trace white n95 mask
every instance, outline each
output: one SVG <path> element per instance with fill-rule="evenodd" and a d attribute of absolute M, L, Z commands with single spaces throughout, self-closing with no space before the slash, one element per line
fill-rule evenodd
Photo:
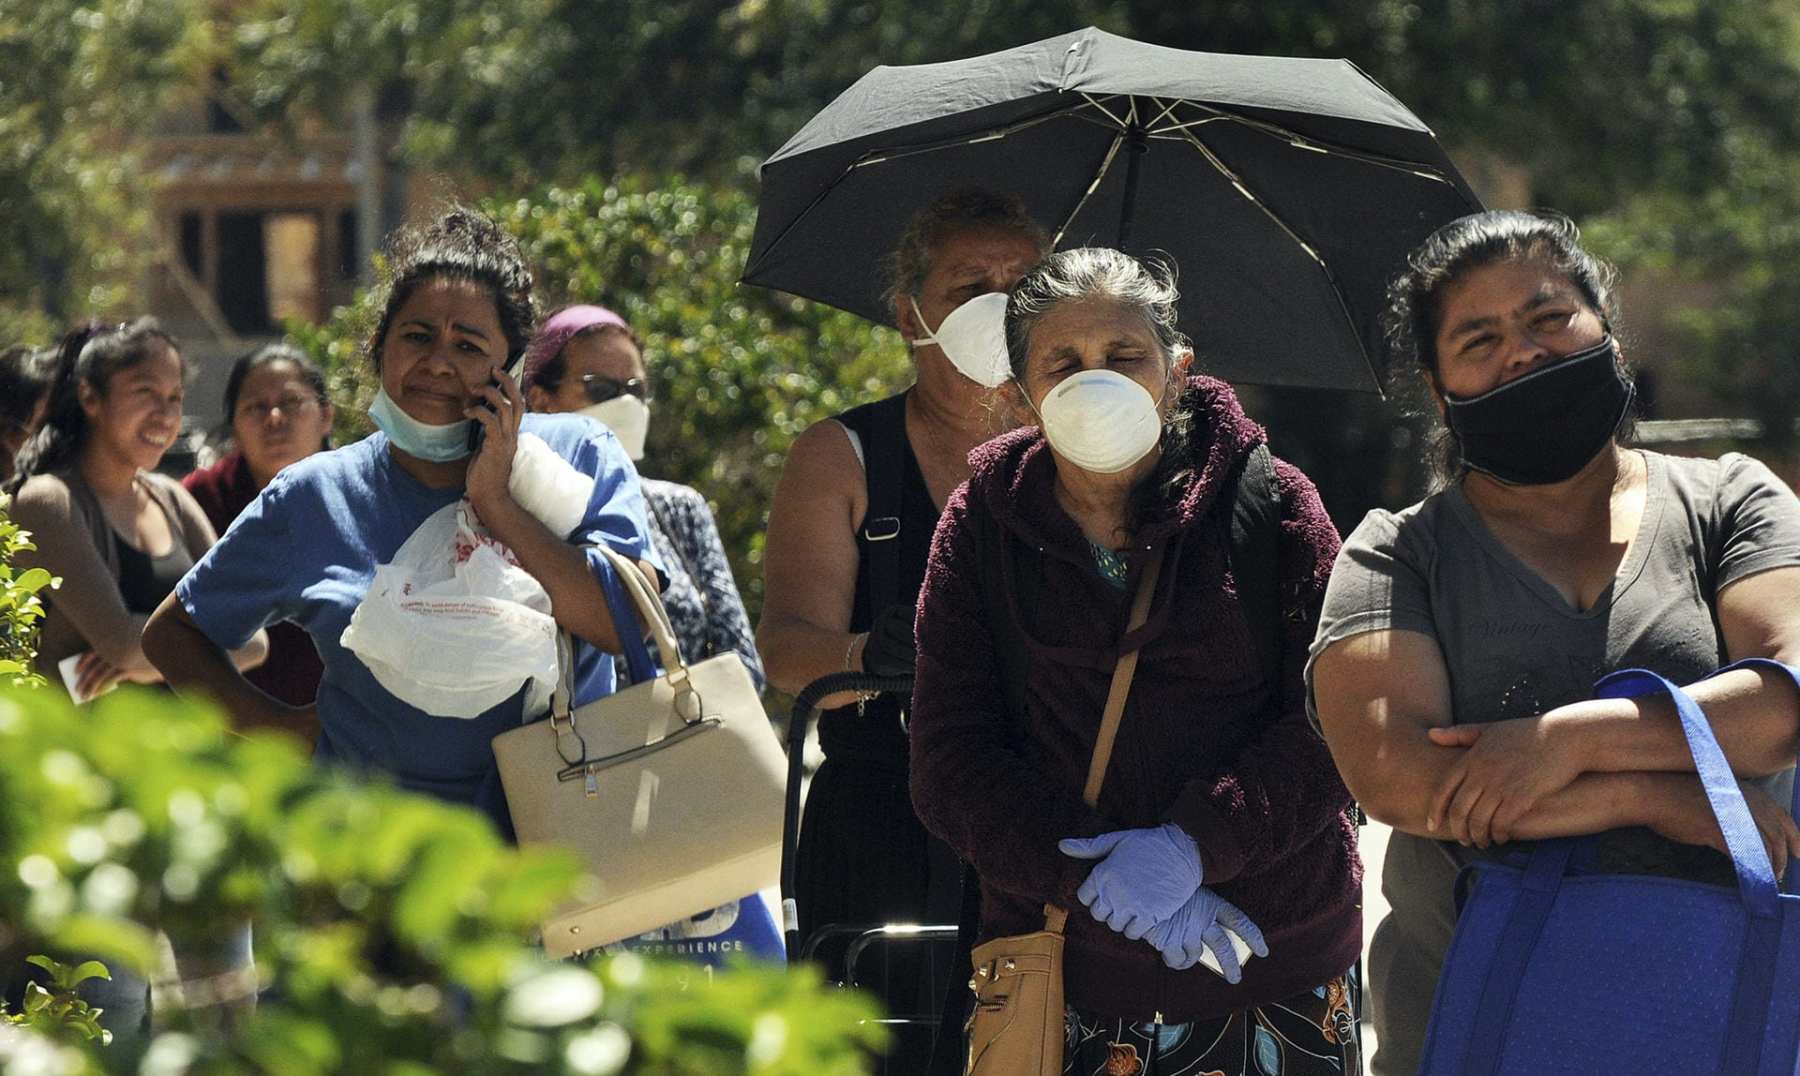
<path fill-rule="evenodd" d="M 930 330 L 914 298 L 909 296 L 913 311 L 925 333 L 924 338 L 908 341 L 913 348 L 936 344 L 960 373 L 984 387 L 995 388 L 1011 377 L 1004 322 L 1008 296 L 1003 292 L 989 292 L 966 301 L 948 314 L 935 332 Z"/>
<path fill-rule="evenodd" d="M 1123 471 L 1147 456 L 1159 442 L 1162 425 L 1158 402 L 1137 381 L 1112 370 L 1084 370 L 1071 375 L 1051 389 L 1037 409 L 1044 433 L 1055 451 L 1076 466 L 1093 473 L 1110 474 Z"/>
<path fill-rule="evenodd" d="M 608 427 L 619 439 L 629 458 L 635 462 L 643 459 L 650 415 L 648 404 L 635 395 L 623 394 L 611 399 L 579 409 L 577 413 L 596 419 Z"/>

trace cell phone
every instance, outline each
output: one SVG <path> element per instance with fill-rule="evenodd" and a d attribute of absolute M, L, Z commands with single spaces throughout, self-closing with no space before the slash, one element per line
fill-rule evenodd
<path fill-rule="evenodd" d="M 471 421 L 468 437 L 468 448 L 471 453 L 479 451 L 485 431 L 485 427 L 477 421 Z M 503 392 L 501 383 L 497 377 L 490 377 L 488 386 Z M 484 400 L 477 405 L 485 408 L 494 413 L 492 406 Z"/>

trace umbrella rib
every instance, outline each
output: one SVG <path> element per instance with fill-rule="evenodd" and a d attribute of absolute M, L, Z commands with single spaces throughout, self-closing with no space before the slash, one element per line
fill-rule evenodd
<path fill-rule="evenodd" d="M 1108 119 L 1112 121 L 1112 125 L 1121 130 L 1129 129 L 1130 121 L 1119 117 L 1106 107 L 1105 101 L 1116 100 L 1120 95 L 1111 95 L 1104 99 L 1098 99 L 1082 90 L 1081 95 L 1089 106 L 1105 115 Z M 1135 113 L 1135 99 L 1127 97 L 1128 103 Z"/>
<path fill-rule="evenodd" d="M 849 165 L 845 174 L 861 168 L 926 153 L 989 141 L 1000 140 L 1019 132 L 1052 120 L 1066 116 L 1081 118 L 1082 105 L 1077 104 L 1059 108 L 1049 112 L 1005 125 L 934 142 L 883 150 L 873 150 Z"/>
<path fill-rule="evenodd" d="M 1305 136 L 1274 123 L 1255 119 L 1189 99 L 1178 99 L 1174 105 L 1186 104 L 1209 115 L 1202 119 L 1175 124 L 1152 130 L 1153 137 L 1169 132 L 1180 134 L 1190 128 L 1222 120 L 1240 124 L 1267 136 L 1287 142 L 1294 148 L 1347 159 L 1375 166 L 1404 172 L 1454 188 L 1455 184 L 1441 172 L 1427 165 L 1350 149 Z"/>
<path fill-rule="evenodd" d="M 1052 240 L 1051 250 L 1059 248 L 1068 229 L 1105 178 L 1124 141 L 1124 135 L 1121 131 L 1113 140 L 1094 178 L 1073 208 L 1060 224 Z"/>
<path fill-rule="evenodd" d="M 1172 99 L 1166 102 L 1161 98 L 1153 96 L 1149 99 L 1161 109 L 1156 116 L 1150 119 L 1145 126 L 1150 130 L 1157 130 L 1156 126 L 1160 121 L 1173 115 L 1183 99 Z"/>
<path fill-rule="evenodd" d="M 1190 132 L 1184 132 L 1186 141 L 1197 149 L 1211 166 L 1231 183 L 1238 192 L 1283 232 L 1316 263 L 1340 309 L 1376 386 L 1381 392 L 1381 376 L 1367 352 L 1342 289 L 1329 265 L 1316 249 L 1299 236 L 1282 217 L 1255 195 L 1232 169 L 1216 155 L 1214 151 Z"/>
<path fill-rule="evenodd" d="M 781 244 L 831 193 L 837 186 L 857 170 L 867 166 L 929 152 L 1003 138 L 1036 125 L 1066 116 L 1103 126 L 1108 126 L 1085 114 L 1088 106 L 1101 107 L 1093 98 L 1084 93 L 1085 102 L 1067 105 L 1008 125 L 936 142 L 888 151 L 875 150 L 850 164 L 818 193 L 800 213 L 796 215 L 764 249 L 756 264 L 746 267 L 746 276 L 765 261 Z"/>

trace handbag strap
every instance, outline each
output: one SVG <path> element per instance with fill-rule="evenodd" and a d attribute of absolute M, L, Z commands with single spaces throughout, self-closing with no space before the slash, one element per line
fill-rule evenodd
<path fill-rule="evenodd" d="M 1084 802 L 1091 808 L 1096 807 L 1138 661 L 1140 648 L 1135 646 L 1120 655 L 1112 677 L 1082 796 Z M 1123 638 L 1128 638 L 1145 623 L 1164 560 L 1166 547 L 1161 547 L 1146 564 L 1135 594 Z M 1053 905 L 1046 905 L 1046 930 L 1060 934 L 1066 925 L 1068 911 Z"/>
<path fill-rule="evenodd" d="M 1666 692 L 1673 700 L 1704 791 L 1723 834 L 1745 907 L 1753 917 L 1770 918 L 1778 915 L 1778 887 L 1771 862 L 1737 780 L 1703 712 L 1688 693 L 1664 677 L 1644 669 L 1629 669 L 1611 674 L 1596 683 L 1596 698 L 1628 698 Z"/>
<path fill-rule="evenodd" d="M 659 653 L 664 676 L 677 692 L 677 712 L 690 722 L 698 712 L 698 700 L 691 686 L 688 669 L 682 658 L 667 611 L 635 562 L 605 545 L 593 544 L 585 548 L 599 551 L 611 568 L 612 579 L 602 581 L 615 622 L 614 626 L 629 658 L 645 656 L 640 632 L 614 598 L 612 583 L 622 587 L 639 622 L 647 627 Z M 567 719 L 572 714 L 574 685 L 566 631 L 559 630 L 559 679 L 551 701 L 551 719 Z"/>
<path fill-rule="evenodd" d="M 1735 776 L 1702 710 L 1687 692 L 1664 677 L 1642 668 L 1613 673 L 1596 683 L 1596 698 L 1632 698 L 1664 692 L 1672 698 L 1706 795 L 1725 838 L 1748 917 L 1733 990 L 1722 1072 L 1760 1072 L 1762 1032 L 1772 991 L 1781 926 L 1778 891 L 1770 861 Z M 1500 1072 L 1513 1009 L 1530 958 L 1550 914 L 1572 854 L 1585 838 L 1562 838 L 1540 842 L 1526 867 L 1514 905 L 1494 953 L 1466 1048 L 1464 1072 L 1486 1075 Z M 1791 666 L 1761 658 L 1741 661 L 1717 670 L 1708 677 L 1742 667 L 1769 668 L 1788 676 L 1800 689 L 1800 677 Z M 1791 808 L 1800 817 L 1799 788 Z"/>

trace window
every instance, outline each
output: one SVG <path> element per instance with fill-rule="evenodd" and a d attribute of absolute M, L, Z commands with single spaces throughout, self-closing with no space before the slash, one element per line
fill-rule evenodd
<path fill-rule="evenodd" d="M 195 211 L 188 211 L 180 214 L 179 221 L 179 241 L 180 255 L 187 270 L 196 280 L 204 279 L 204 243 L 203 220 L 201 214 Z"/>

